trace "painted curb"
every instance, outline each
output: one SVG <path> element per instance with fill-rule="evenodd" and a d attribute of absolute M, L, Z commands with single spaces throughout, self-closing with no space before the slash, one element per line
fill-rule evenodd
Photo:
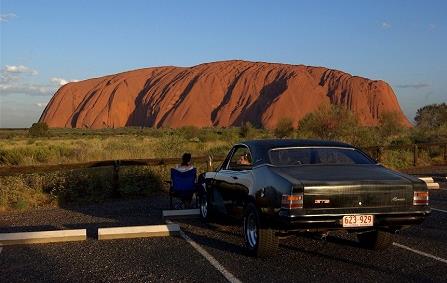
<path fill-rule="evenodd" d="M 129 238 L 154 237 L 158 237 L 169 236 L 174 235 L 179 233 L 180 229 L 179 224 L 170 224 L 166 225 L 160 225 L 138 226 L 123 227 L 105 228 L 98 228 L 98 240 L 124 239 Z"/>
<path fill-rule="evenodd" d="M 440 189 L 440 184 L 438 183 L 427 183 L 428 190 L 429 189 Z"/>
<path fill-rule="evenodd" d="M 420 177 L 419 179 L 423 181 L 427 184 L 428 189 L 432 189 L 434 190 L 443 188 L 447 188 L 447 177 Z"/>
<path fill-rule="evenodd" d="M 431 177 L 420 177 L 418 178 L 428 184 L 429 183 L 433 183 L 434 181 L 435 180 Z"/>
<path fill-rule="evenodd" d="M 86 229 L 78 229 L 74 230 L 65 230 L 47 231 L 29 232 L 7 233 L 0 233 L 0 246 L 11 245 L 27 244 L 42 243 L 63 242 L 74 241 L 81 241 L 86 240 L 87 236 Z"/>
<path fill-rule="evenodd" d="M 191 216 L 200 215 L 200 209 L 185 209 L 183 210 L 163 210 L 163 217 L 174 217 Z"/>

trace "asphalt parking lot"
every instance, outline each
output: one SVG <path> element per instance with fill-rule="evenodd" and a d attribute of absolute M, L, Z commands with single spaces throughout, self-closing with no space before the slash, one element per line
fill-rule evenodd
<path fill-rule="evenodd" d="M 85 281 L 108 282 L 112 281 L 141 282 L 167 281 L 194 282 L 223 282 L 227 281 L 223 274 L 231 274 L 234 281 L 251 282 L 277 282 L 326 281 L 339 282 L 353 281 L 372 282 L 382 281 L 429 282 L 447 282 L 447 190 L 430 190 L 433 214 L 421 225 L 410 228 L 395 236 L 395 245 L 386 251 L 376 252 L 359 247 L 352 234 L 334 234 L 323 240 L 313 235 L 292 236 L 281 240 L 279 254 L 276 258 L 264 259 L 252 258 L 242 249 L 243 238 L 238 223 L 226 221 L 210 224 L 204 224 L 198 219 L 177 219 L 173 221 L 180 224 L 186 238 L 194 241 L 195 247 L 180 236 L 118 240 L 98 241 L 90 238 L 86 241 L 80 242 L 28 245 L 18 246 L 4 246 L 0 252 L 0 282 L 62 282 Z M 141 220 L 141 212 L 152 211 L 153 216 L 159 211 L 141 206 L 137 218 Z M 101 214 L 100 223 L 107 223 L 113 214 Z M 197 246 L 205 251 L 205 255 L 197 250 Z M 129 217 L 124 219 L 120 223 L 134 219 Z M 216 262 L 219 266 L 212 265 L 209 260 Z M 79 209 L 78 213 L 87 212 Z M 154 223 L 154 218 L 148 222 Z"/>

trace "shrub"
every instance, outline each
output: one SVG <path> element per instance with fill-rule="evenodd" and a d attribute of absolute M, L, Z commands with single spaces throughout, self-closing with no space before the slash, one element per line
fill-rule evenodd
<path fill-rule="evenodd" d="M 300 135 L 309 138 L 315 138 L 327 140 L 341 140 L 346 142 L 353 143 L 357 140 L 356 133 L 359 128 L 359 124 L 356 118 L 351 111 L 341 106 L 332 105 L 330 106 L 322 106 L 317 111 L 307 114 L 299 123 L 298 129 Z"/>
<path fill-rule="evenodd" d="M 255 130 L 250 122 L 246 121 L 248 122 L 243 123 L 241 127 L 240 126 L 239 135 L 242 138 L 252 138 L 255 134 Z"/>
<path fill-rule="evenodd" d="M 194 126 L 185 126 L 176 130 L 176 132 L 177 132 L 183 136 L 186 140 L 189 140 L 198 137 L 201 131 L 198 127 Z"/>
<path fill-rule="evenodd" d="M 278 120 L 276 127 L 274 131 L 274 135 L 278 138 L 281 138 L 290 137 L 294 131 L 293 122 L 290 118 L 282 118 Z"/>
<path fill-rule="evenodd" d="M 47 124 L 43 122 L 39 122 L 37 123 L 33 123 L 31 127 L 28 132 L 30 136 L 35 137 L 39 137 L 48 136 L 49 132 L 49 129 Z"/>
<path fill-rule="evenodd" d="M 162 187 L 162 181 L 160 176 L 156 174 L 148 167 L 130 167 L 122 169 L 120 173 L 120 182 L 119 191 L 122 197 L 147 196 L 153 193 L 153 192 L 160 191 Z"/>
<path fill-rule="evenodd" d="M 403 128 L 403 127 L 399 120 L 399 116 L 397 112 L 387 112 L 381 114 L 379 120 L 378 133 L 381 138 L 382 142 L 382 144 L 391 142 L 391 140 L 397 137 L 404 132 L 405 128 Z"/>
<path fill-rule="evenodd" d="M 18 149 L 4 150 L 0 149 L 0 165 L 19 165 L 23 163 L 24 157 L 23 153 L 19 150 Z"/>

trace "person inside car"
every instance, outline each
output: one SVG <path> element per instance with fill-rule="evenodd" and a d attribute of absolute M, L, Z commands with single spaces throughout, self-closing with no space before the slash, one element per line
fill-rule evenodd
<path fill-rule="evenodd" d="M 251 165 L 251 161 L 250 163 L 249 157 L 247 153 L 243 153 L 245 154 L 241 154 L 239 158 L 237 163 L 239 164 L 237 165 Z"/>

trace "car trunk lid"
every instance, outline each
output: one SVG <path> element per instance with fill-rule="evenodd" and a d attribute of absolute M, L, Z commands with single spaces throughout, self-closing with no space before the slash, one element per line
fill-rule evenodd
<path fill-rule="evenodd" d="M 413 199 L 413 189 L 411 181 L 398 173 L 387 169 L 378 165 L 307 165 L 303 166 L 283 167 L 272 169 L 280 175 L 295 183 L 294 192 L 304 192 L 303 208 L 307 210 L 343 210 L 352 212 L 365 210 L 367 208 L 377 208 L 388 207 L 399 208 L 411 206 Z"/>

